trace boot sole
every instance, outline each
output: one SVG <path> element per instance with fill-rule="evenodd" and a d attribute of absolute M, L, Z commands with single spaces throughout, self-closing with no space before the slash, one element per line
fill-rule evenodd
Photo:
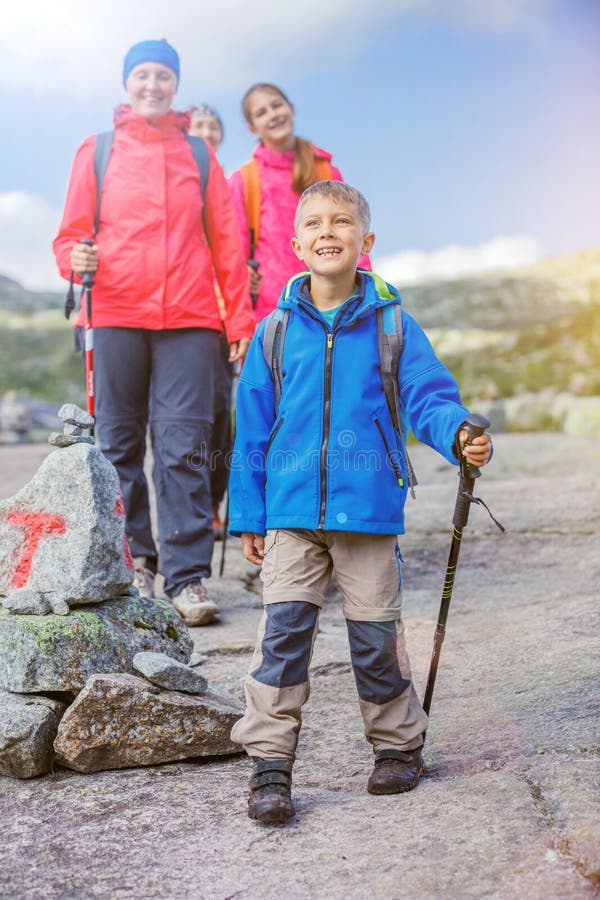
<path fill-rule="evenodd" d="M 392 784 L 367 784 L 367 790 L 370 794 L 377 795 L 389 795 L 408 792 L 416 788 L 425 769 L 421 768 L 414 778 L 401 784 L 400 783 Z"/>
<path fill-rule="evenodd" d="M 283 803 L 274 806 L 272 800 L 267 800 L 263 803 L 257 802 L 248 808 L 248 814 L 249 818 L 265 824 L 283 824 L 290 820 L 295 814 L 294 806 Z"/>

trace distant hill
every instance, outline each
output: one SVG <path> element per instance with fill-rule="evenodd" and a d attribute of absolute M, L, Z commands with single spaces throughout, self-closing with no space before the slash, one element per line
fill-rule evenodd
<path fill-rule="evenodd" d="M 404 306 L 424 327 L 438 352 L 454 373 L 468 402 L 482 398 L 510 397 L 523 392 L 538 392 L 549 388 L 581 395 L 600 395 L 600 248 L 554 258 L 509 274 L 468 278 L 401 288 Z"/>
<path fill-rule="evenodd" d="M 81 356 L 73 352 L 73 330 L 64 318 L 65 293 L 35 292 L 27 290 L 16 282 L 3 276 L 0 280 L 0 398 L 9 390 L 17 391 L 20 396 L 55 402 L 75 402 L 85 407 L 84 377 Z"/>
<path fill-rule="evenodd" d="M 560 256 L 521 270 L 401 288 L 404 307 L 423 325 L 439 354 L 455 374 L 467 404 L 551 391 L 574 396 L 600 396 L 600 249 L 591 249 L 577 253 Z M 63 316 L 64 293 L 39 293 L 28 291 L 10 279 L 0 276 L 0 396 L 10 388 L 25 396 L 46 400 L 85 403 L 81 357 L 73 352 L 72 329 Z"/>

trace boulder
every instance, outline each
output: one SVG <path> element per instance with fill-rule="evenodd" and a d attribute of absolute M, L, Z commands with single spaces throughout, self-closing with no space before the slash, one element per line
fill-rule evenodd
<path fill-rule="evenodd" d="M 164 654 L 150 651 L 144 651 L 134 655 L 133 664 L 134 669 L 154 684 L 169 690 L 176 690 L 196 694 L 202 694 L 206 692 L 209 682 L 192 668 Z"/>
<path fill-rule="evenodd" d="M 91 675 L 101 672 L 133 672 L 132 658 L 140 651 L 157 651 L 187 663 L 194 646 L 185 625 L 169 602 L 136 597 L 121 597 L 94 605 L 73 610 L 66 616 L 10 615 L 6 610 L 0 609 L 0 688 L 19 693 L 81 690 Z"/>
<path fill-rule="evenodd" d="M 51 609 L 68 611 L 68 606 L 94 603 L 119 596 L 131 585 L 134 577 L 134 565 L 124 533 L 125 513 L 116 470 L 95 446 L 79 443 L 50 454 L 29 483 L 13 497 L 0 503 L 0 595 L 6 596 L 25 587 L 45 594 Z"/>
<path fill-rule="evenodd" d="M 141 678 L 125 674 L 93 675 L 62 719 L 54 745 L 58 761 L 79 772 L 84 773 L 162 763 L 194 757 L 222 755 L 241 751 L 230 739 L 231 728 L 243 713 L 243 706 L 228 693 L 209 689 L 202 697 L 162 690 Z"/>
<path fill-rule="evenodd" d="M 46 773 L 50 770 L 54 754 L 53 744 L 61 718 L 66 708 L 65 704 L 47 697 L 24 694 L 15 694 L 0 690 L 0 775 L 23 779 L 32 778 Z"/>

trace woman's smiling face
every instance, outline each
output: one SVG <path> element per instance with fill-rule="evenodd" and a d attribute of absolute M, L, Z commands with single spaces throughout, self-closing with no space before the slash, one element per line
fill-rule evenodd
<path fill-rule="evenodd" d="M 174 71 L 168 67 L 158 63 L 146 62 L 133 68 L 126 81 L 126 89 L 131 107 L 134 112 L 147 118 L 155 118 L 165 115 L 171 107 L 172 101 L 177 88 L 177 77 Z"/>

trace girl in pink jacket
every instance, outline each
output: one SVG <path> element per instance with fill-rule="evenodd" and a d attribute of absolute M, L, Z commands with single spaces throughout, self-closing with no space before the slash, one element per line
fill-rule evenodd
<path fill-rule="evenodd" d="M 275 308 L 281 292 L 289 278 L 305 268 L 291 249 L 290 240 L 294 233 L 294 217 L 299 197 L 308 186 L 316 181 L 330 179 L 342 181 L 341 171 L 331 164 L 332 155 L 294 133 L 294 107 L 281 89 L 270 83 L 258 83 L 249 88 L 242 100 L 242 110 L 249 129 L 259 140 L 251 161 L 231 175 L 230 182 L 244 248 L 248 259 L 258 265 L 258 272 L 251 266 L 251 285 L 257 322 Z M 368 258 L 363 256 L 358 264 L 370 269 Z"/>

